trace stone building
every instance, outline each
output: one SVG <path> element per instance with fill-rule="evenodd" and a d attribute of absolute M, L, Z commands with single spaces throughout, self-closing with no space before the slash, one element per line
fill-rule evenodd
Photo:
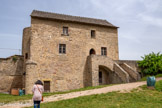
<path fill-rule="evenodd" d="M 24 58 L 23 63 L 23 68 L 22 70 L 25 76 L 23 77 L 26 94 L 30 94 L 32 88 L 35 81 L 39 79 L 43 81 L 45 90 L 47 92 L 65 91 L 68 90 L 81 88 L 89 86 L 95 86 L 104 84 L 121 83 L 126 83 L 136 81 L 141 77 L 137 71 L 137 65 L 136 61 L 125 61 L 119 60 L 118 43 L 118 27 L 117 27 L 105 20 L 73 16 L 53 13 L 45 12 L 34 10 L 31 14 L 31 26 L 23 29 L 23 37 L 22 54 Z"/>

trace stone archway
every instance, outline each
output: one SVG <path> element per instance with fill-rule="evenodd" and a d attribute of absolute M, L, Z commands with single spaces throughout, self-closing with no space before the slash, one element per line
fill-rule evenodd
<path fill-rule="evenodd" d="M 89 55 L 93 55 L 91 54 L 95 55 L 96 53 L 94 49 L 93 48 L 89 51 Z"/>
<path fill-rule="evenodd" d="M 105 71 L 102 73 L 102 76 L 105 76 L 104 74 L 109 73 L 110 74 L 111 73 L 112 78 L 110 79 L 110 77 L 109 77 L 110 80 L 103 84 L 111 84 L 112 81 L 110 82 L 109 81 L 112 80 L 112 79 L 114 76 L 112 76 L 115 73 L 113 71 L 114 71 L 113 65 L 114 66 L 114 61 L 108 57 L 105 56 L 99 56 L 99 55 L 91 55 L 91 56 L 89 56 L 89 61 L 91 62 L 89 64 L 90 64 L 90 68 L 89 69 L 90 69 L 90 74 L 91 74 L 91 84 L 92 86 L 98 86 L 99 85 L 99 73 L 101 69 L 102 71 Z M 111 72 L 110 72 L 111 71 Z M 101 75 L 101 74 L 100 75 Z M 107 76 L 108 76 L 108 75 Z"/>
<path fill-rule="evenodd" d="M 87 64 L 88 68 L 86 68 L 87 70 L 87 76 L 86 74 L 87 79 L 86 84 L 90 86 L 97 86 L 101 84 L 108 84 L 112 84 L 124 82 L 124 83 L 129 82 L 129 77 L 128 73 L 125 72 L 115 61 L 110 58 L 106 56 L 94 55 L 93 54 L 90 56 L 88 56 L 87 60 Z M 101 81 L 101 83 L 100 82 L 99 80 L 104 77 L 105 75 L 104 81 L 105 79 L 105 82 Z M 101 72 L 102 70 L 102 74 Z"/>
<path fill-rule="evenodd" d="M 101 65 L 99 65 L 99 70 L 98 74 L 99 80 L 99 85 L 102 85 L 111 84 L 112 72 L 109 68 Z"/>

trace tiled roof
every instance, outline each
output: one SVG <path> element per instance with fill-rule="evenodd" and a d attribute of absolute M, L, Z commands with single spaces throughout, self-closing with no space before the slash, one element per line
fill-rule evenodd
<path fill-rule="evenodd" d="M 55 13 L 46 12 L 35 10 L 33 10 L 32 14 L 31 12 L 31 17 L 43 18 L 48 19 L 59 20 L 64 21 L 75 22 L 88 24 L 97 25 L 110 27 L 119 28 L 115 26 L 108 22 L 108 21 L 100 19 L 89 18 L 76 16 L 67 15 Z"/>

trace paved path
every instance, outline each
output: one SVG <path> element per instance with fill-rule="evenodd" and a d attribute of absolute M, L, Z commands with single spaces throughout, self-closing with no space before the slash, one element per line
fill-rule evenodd
<path fill-rule="evenodd" d="M 143 82 L 136 82 L 132 83 L 120 84 L 107 87 L 96 89 L 89 90 L 77 92 L 75 92 L 64 94 L 60 94 L 47 97 L 45 97 L 43 103 L 49 102 L 62 100 L 74 98 L 82 96 L 84 96 L 96 94 L 106 93 L 114 91 L 129 91 L 133 89 L 146 84 L 146 81 L 141 81 Z M 0 106 L 0 108 L 19 108 L 28 106 L 32 106 L 33 105 L 32 100 L 27 100 L 27 101 L 11 103 L 3 105 L 4 106 Z M 162 80 L 162 78 L 158 78 L 155 80 L 159 81 L 157 80 Z"/>

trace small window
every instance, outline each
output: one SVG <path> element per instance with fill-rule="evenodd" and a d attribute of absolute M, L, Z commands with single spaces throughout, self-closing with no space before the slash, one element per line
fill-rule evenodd
<path fill-rule="evenodd" d="M 95 30 L 91 30 L 91 38 L 95 38 Z"/>
<path fill-rule="evenodd" d="M 69 36 L 68 35 L 68 27 L 63 27 L 63 35 Z"/>
<path fill-rule="evenodd" d="M 101 55 L 107 56 L 107 48 L 105 47 L 101 47 Z"/>
<path fill-rule="evenodd" d="M 62 54 L 66 54 L 66 44 L 59 44 L 59 53 Z"/>
<path fill-rule="evenodd" d="M 28 59 L 28 53 L 25 53 L 25 59 Z"/>

